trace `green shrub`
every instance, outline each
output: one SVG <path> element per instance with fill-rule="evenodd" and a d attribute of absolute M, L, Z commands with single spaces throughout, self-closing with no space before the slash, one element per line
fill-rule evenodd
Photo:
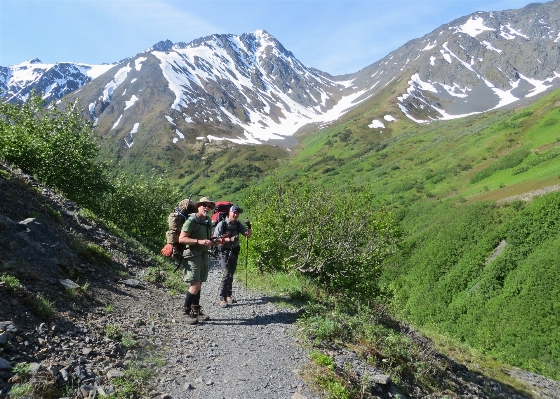
<path fill-rule="evenodd" d="M 318 188 L 302 184 L 295 185 L 278 183 L 271 187 L 252 190 L 248 202 L 252 204 L 251 213 L 257 216 L 253 220 L 254 229 L 260 233 L 251 240 L 252 249 L 250 253 L 261 271 L 274 270 L 283 270 L 289 272 L 298 272 L 311 277 L 330 292 L 345 293 L 353 297 L 371 297 L 376 295 L 379 268 L 384 258 L 396 250 L 402 233 L 390 214 L 382 209 L 372 209 L 373 193 L 366 190 L 338 194 L 326 188 Z"/>
<path fill-rule="evenodd" d="M 176 203 L 182 198 L 177 186 L 172 185 L 166 180 L 153 174 L 149 176 L 135 176 L 121 173 L 111 179 L 112 189 L 106 192 L 105 196 L 101 199 L 101 216 L 110 220 L 120 228 L 152 245 L 152 249 L 159 246 L 164 237 L 164 233 L 167 229 L 167 216 Z"/>
<path fill-rule="evenodd" d="M 21 288 L 22 288 L 20 281 L 15 277 L 5 273 L 0 276 L 0 281 L 5 282 L 9 291 L 14 292 Z"/>
<path fill-rule="evenodd" d="M 557 256 L 560 251 L 560 193 L 556 192 L 532 199 L 529 203 L 518 202 L 500 207 L 489 203 L 459 205 L 452 203 L 415 204 L 406 211 L 402 220 L 403 225 L 410 233 L 403 246 L 403 251 L 392 258 L 384 269 L 381 281 L 394 296 L 394 308 L 400 310 L 403 317 L 414 325 L 434 328 L 504 362 L 558 379 L 560 367 L 557 358 L 560 340 L 560 309 L 557 299 L 560 295 L 560 264 Z M 492 257 L 502 239 L 506 244 L 502 252 Z"/>
<path fill-rule="evenodd" d="M 30 363 L 27 363 L 23 362 L 21 363 L 17 363 L 14 367 L 13 365 L 12 371 L 13 373 L 18 375 L 22 375 L 22 376 L 27 374 L 30 368 Z"/>
<path fill-rule="evenodd" d="M 9 394 L 10 394 L 10 398 L 23 398 L 28 396 L 28 394 L 32 392 L 32 388 L 30 383 L 26 383 L 22 384 L 16 383 L 11 388 Z"/>
<path fill-rule="evenodd" d="M 107 324 L 105 328 L 105 336 L 108 338 L 118 340 L 118 339 L 122 339 L 123 335 L 122 331 L 119 326 L 115 325 L 113 325 Z"/>
<path fill-rule="evenodd" d="M 127 332 L 127 333 L 122 334 L 121 342 L 123 347 L 126 348 L 132 348 L 136 346 L 137 345 L 137 341 L 134 338 L 132 334 Z"/>
<path fill-rule="evenodd" d="M 54 303 L 44 296 L 39 293 L 33 302 L 33 312 L 40 317 L 46 320 L 52 320 L 55 312 L 54 307 Z"/>
<path fill-rule="evenodd" d="M 0 101 L 0 158 L 19 167 L 25 172 L 36 176 L 48 186 L 62 191 L 67 197 L 84 205 L 93 205 L 96 199 L 91 193 L 104 191 L 109 187 L 105 172 L 106 166 L 96 160 L 99 150 L 90 122 L 86 122 L 82 117 L 79 103 L 69 104 L 64 111 L 54 107 L 43 108 L 44 101 L 34 94 L 26 103 L 19 105 Z"/>
<path fill-rule="evenodd" d="M 530 152 L 527 148 L 521 148 L 511 152 L 500 158 L 492 165 L 478 172 L 470 179 L 469 183 L 473 184 L 483 180 L 498 171 L 501 170 L 513 168 L 517 166 L 522 162 L 529 156 Z"/>

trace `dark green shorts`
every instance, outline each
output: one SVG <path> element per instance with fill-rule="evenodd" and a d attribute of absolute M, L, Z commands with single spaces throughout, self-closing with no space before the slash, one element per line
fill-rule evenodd
<path fill-rule="evenodd" d="M 185 258 L 183 262 L 184 264 L 184 272 L 183 281 L 188 282 L 206 282 L 208 277 L 209 263 L 209 256 L 208 252 L 203 252 L 201 256 L 197 256 L 189 258 Z"/>

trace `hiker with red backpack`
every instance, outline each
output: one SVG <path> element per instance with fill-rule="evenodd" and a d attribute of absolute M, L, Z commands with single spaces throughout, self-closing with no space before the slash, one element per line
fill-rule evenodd
<path fill-rule="evenodd" d="M 236 301 L 232 297 L 232 288 L 233 276 L 237 267 L 238 257 L 240 250 L 240 235 L 244 235 L 248 240 L 252 235 L 251 224 L 247 220 L 247 226 L 238 220 L 242 210 L 238 205 L 232 205 L 229 209 L 227 217 L 216 224 L 213 236 L 222 238 L 222 243 L 218 247 L 218 257 L 220 265 L 223 271 L 221 284 L 219 294 L 220 301 L 219 306 L 223 308 L 227 307 Z"/>
<path fill-rule="evenodd" d="M 195 324 L 200 320 L 207 320 L 210 318 L 203 313 L 200 304 L 200 299 L 202 283 L 207 280 L 209 268 L 209 251 L 212 246 L 219 244 L 212 239 L 211 220 L 208 216 L 208 212 L 215 208 L 215 203 L 206 197 L 202 197 L 199 201 L 194 204 L 197 212 L 190 215 L 186 220 L 182 226 L 178 241 L 188 246 L 183 253 L 185 267 L 183 281 L 189 283 L 189 287 L 185 299 L 183 311 L 187 317 L 187 324 Z"/>

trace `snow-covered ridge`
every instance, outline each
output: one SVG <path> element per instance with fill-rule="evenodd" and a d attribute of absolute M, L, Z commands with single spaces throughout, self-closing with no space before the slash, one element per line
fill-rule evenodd
<path fill-rule="evenodd" d="M 227 84 L 228 88 L 226 96 L 234 96 L 237 103 L 243 106 L 245 117 L 243 121 L 222 104 L 217 103 L 212 111 L 216 119 L 224 119 L 244 129 L 244 136 L 231 140 L 236 142 L 251 143 L 283 138 L 292 134 L 307 123 L 333 120 L 358 103 L 357 98 L 363 95 L 365 91 L 359 91 L 343 97 L 336 104 L 331 99 L 333 95 L 348 87 L 349 82 L 335 82 L 315 73 L 300 62 L 267 32 L 262 30 L 240 36 L 232 35 L 215 35 L 192 42 L 187 45 L 179 44 L 170 47 L 165 51 L 155 51 L 150 52 L 159 59 L 162 72 L 175 96 L 175 101 L 169 106 L 176 110 L 192 108 L 201 98 L 199 94 L 208 88 Z M 278 82 L 277 76 L 281 68 L 283 74 L 297 76 L 298 80 L 313 82 L 312 88 L 304 93 L 293 81 Z M 228 138 L 211 137 L 215 140 Z M 204 121 L 213 121 L 210 117 Z"/>
<path fill-rule="evenodd" d="M 9 101 L 23 102 L 27 99 L 33 88 L 42 93 L 42 97 L 49 101 L 55 100 L 82 86 L 84 84 L 100 76 L 112 67 L 112 64 L 94 65 L 81 63 L 61 62 L 51 64 L 42 62 L 38 59 L 33 59 L 5 68 L 8 72 L 0 79 L 6 88 L 5 98 Z"/>

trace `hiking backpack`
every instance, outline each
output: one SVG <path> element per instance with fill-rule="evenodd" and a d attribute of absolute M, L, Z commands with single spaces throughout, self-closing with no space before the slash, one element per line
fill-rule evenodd
<path fill-rule="evenodd" d="M 220 221 L 225 220 L 229 213 L 229 210 L 233 204 L 232 202 L 224 201 L 218 201 L 215 205 L 212 215 L 212 236 L 217 237 L 221 236 L 220 232 L 215 231 L 217 225 Z"/>
<path fill-rule="evenodd" d="M 170 213 L 168 217 L 168 225 L 169 229 L 166 233 L 166 244 L 161 251 L 163 255 L 179 260 L 182 259 L 182 254 L 186 247 L 186 244 L 180 244 L 178 240 L 180 235 L 182 226 L 189 216 L 191 214 L 197 211 L 192 200 L 188 199 L 184 199 L 178 203 L 173 212 Z"/>

